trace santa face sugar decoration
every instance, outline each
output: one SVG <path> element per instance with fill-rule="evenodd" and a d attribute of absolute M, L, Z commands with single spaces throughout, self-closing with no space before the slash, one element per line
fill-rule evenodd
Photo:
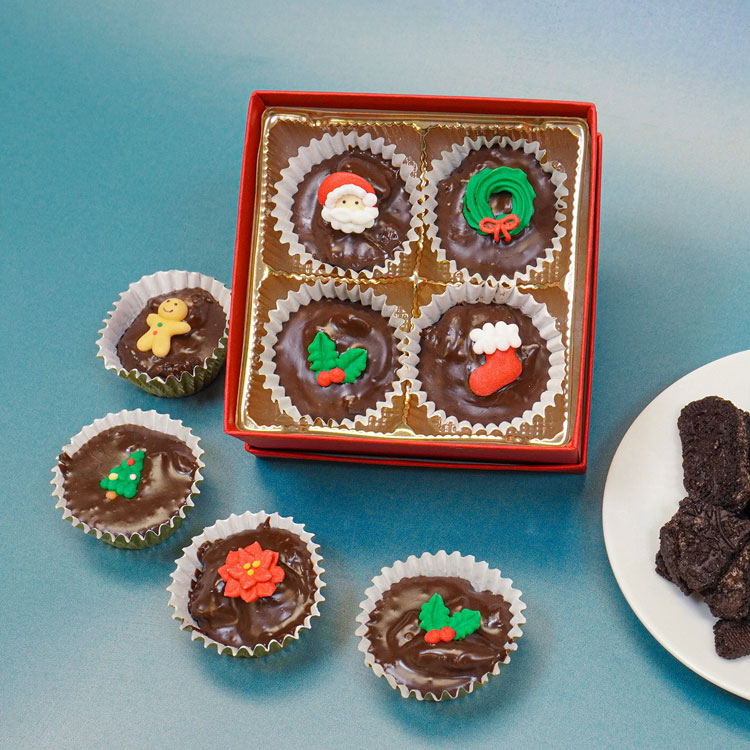
<path fill-rule="evenodd" d="M 515 351 L 521 346 L 518 325 L 501 322 L 493 323 L 487 322 L 480 328 L 473 328 L 468 335 L 473 343 L 472 348 L 475 354 L 485 355 L 485 362 L 472 372 L 469 377 L 469 386 L 472 392 L 479 396 L 489 396 L 518 378 L 522 370 L 522 365 Z"/>
<path fill-rule="evenodd" d="M 325 178 L 318 189 L 317 198 L 322 207 L 321 214 L 323 220 L 331 224 L 334 229 L 349 233 L 361 233 L 373 226 L 378 215 L 376 204 L 377 199 L 373 186 L 366 180 L 353 173 L 347 172 L 335 172 Z"/>

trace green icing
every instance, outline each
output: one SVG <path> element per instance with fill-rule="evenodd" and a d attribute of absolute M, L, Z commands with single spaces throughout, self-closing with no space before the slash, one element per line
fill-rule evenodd
<path fill-rule="evenodd" d="M 336 346 L 332 339 L 324 331 L 319 331 L 308 347 L 308 360 L 311 368 L 314 372 L 329 371 L 335 368 L 341 368 L 345 374 L 344 382 L 352 383 L 360 376 L 367 366 L 368 351 L 363 348 L 351 348 L 338 356 Z"/>
<path fill-rule="evenodd" d="M 117 496 L 122 496 L 129 499 L 135 497 L 141 477 L 145 455 L 145 450 L 140 450 L 132 453 L 123 460 L 120 465 L 112 468 L 106 477 L 100 481 L 100 487 L 107 491 L 114 491 Z M 134 459 L 134 464 L 131 466 L 127 465 L 127 460 Z M 110 479 L 108 475 L 113 473 L 117 475 L 115 479 Z M 137 478 L 130 480 L 130 474 L 135 474 Z"/>
<path fill-rule="evenodd" d="M 439 594 L 435 593 L 429 600 L 421 606 L 419 618 L 420 626 L 424 631 L 439 630 L 447 625 L 455 631 L 455 640 L 460 640 L 471 634 L 481 627 L 481 615 L 479 611 L 467 609 L 460 610 L 452 615 Z"/>
<path fill-rule="evenodd" d="M 502 192 L 510 193 L 512 198 L 512 211 L 519 219 L 519 225 L 509 231 L 510 236 L 515 236 L 528 227 L 534 211 L 535 192 L 523 170 L 507 167 L 485 168 L 472 176 L 467 185 L 463 202 L 463 214 L 470 226 L 478 232 L 484 234 L 479 225 L 481 220 L 485 218 L 503 219 L 507 214 L 494 216 L 488 200 L 492 195 Z"/>

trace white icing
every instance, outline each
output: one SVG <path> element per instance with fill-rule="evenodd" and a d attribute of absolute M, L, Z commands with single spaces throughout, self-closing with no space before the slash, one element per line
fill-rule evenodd
<path fill-rule="evenodd" d="M 489 355 L 497 350 L 504 351 L 510 348 L 517 348 L 521 346 L 518 326 L 514 324 L 508 324 L 504 322 L 498 322 L 494 324 L 487 322 L 480 328 L 471 329 L 469 336 L 473 344 L 473 353 Z"/>

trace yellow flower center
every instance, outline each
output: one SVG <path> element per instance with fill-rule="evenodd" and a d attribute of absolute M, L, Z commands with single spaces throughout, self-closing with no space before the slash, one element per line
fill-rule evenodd
<path fill-rule="evenodd" d="M 261 564 L 262 563 L 258 560 L 254 560 L 252 564 L 252 567 L 255 568 L 259 567 Z"/>
<path fill-rule="evenodd" d="M 251 568 L 247 571 L 247 575 L 250 576 L 254 575 L 255 570 Z"/>
<path fill-rule="evenodd" d="M 243 566 L 244 569 L 247 570 L 251 567 L 251 564 L 249 563 L 245 563 Z"/>

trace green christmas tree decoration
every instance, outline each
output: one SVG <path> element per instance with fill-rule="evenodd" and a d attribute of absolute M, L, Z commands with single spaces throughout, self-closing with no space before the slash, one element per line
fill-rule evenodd
<path fill-rule="evenodd" d="M 119 496 L 131 499 L 136 495 L 141 477 L 145 455 L 145 450 L 138 450 L 131 454 L 117 466 L 113 467 L 108 474 L 100 482 L 100 487 L 105 490 L 107 499 L 114 499 Z"/>

